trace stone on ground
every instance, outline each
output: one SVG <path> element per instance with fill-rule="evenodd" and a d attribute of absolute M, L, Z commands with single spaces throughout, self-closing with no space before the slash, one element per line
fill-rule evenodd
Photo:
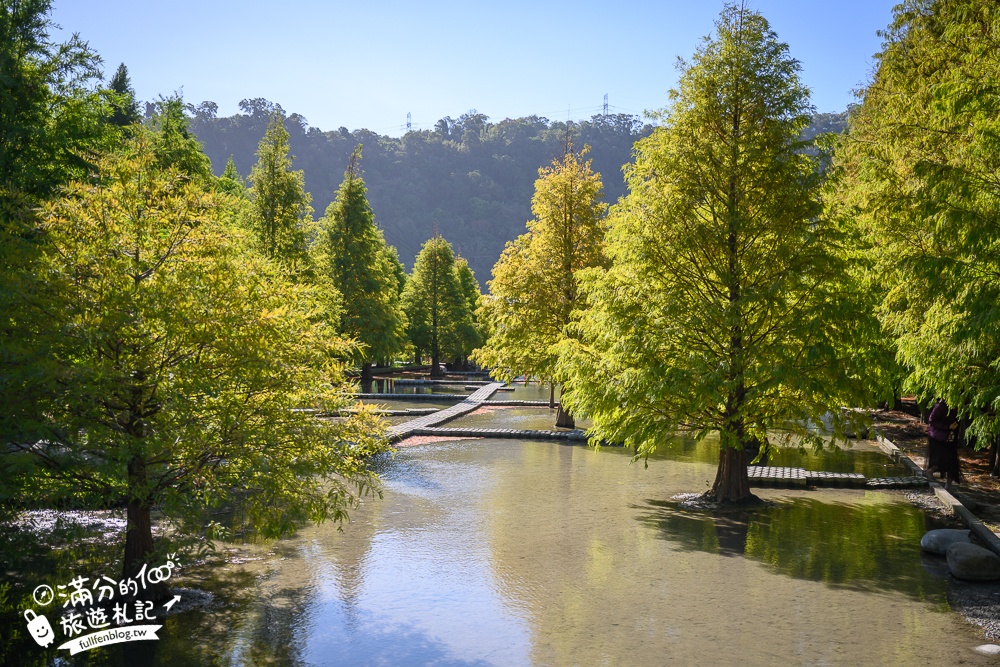
<path fill-rule="evenodd" d="M 973 650 L 980 654 L 992 656 L 996 656 L 1000 655 L 1000 645 L 992 644 L 985 644 L 974 648 Z"/>
<path fill-rule="evenodd" d="M 944 556 L 951 545 L 957 543 L 970 543 L 969 530 L 965 529 L 935 529 L 927 532 L 921 539 L 920 545 L 922 550 L 934 554 Z"/>
<path fill-rule="evenodd" d="M 991 581 L 1000 580 L 1000 557 L 989 550 L 973 544 L 968 544 L 959 542 L 951 545 L 948 549 L 946 555 L 950 572 L 956 578 L 968 581 Z"/>

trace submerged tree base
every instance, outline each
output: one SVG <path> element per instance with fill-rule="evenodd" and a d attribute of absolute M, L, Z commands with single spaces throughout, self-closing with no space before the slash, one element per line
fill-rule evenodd
<path fill-rule="evenodd" d="M 727 499 L 719 500 L 713 491 L 708 491 L 699 495 L 695 498 L 685 502 L 694 506 L 707 509 L 745 509 L 765 506 L 769 504 L 759 497 L 751 493 L 738 499 Z"/>

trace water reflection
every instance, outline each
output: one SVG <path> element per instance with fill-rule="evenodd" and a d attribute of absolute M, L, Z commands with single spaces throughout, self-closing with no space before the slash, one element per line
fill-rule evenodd
<path fill-rule="evenodd" d="M 929 527 L 924 514 L 907 503 L 890 502 L 880 493 L 865 492 L 859 503 L 832 502 L 816 498 L 784 499 L 761 508 L 719 513 L 683 508 L 678 501 L 647 500 L 639 519 L 648 525 L 655 526 L 663 537 L 682 548 L 727 556 L 743 556 L 762 563 L 777 574 L 861 590 L 890 590 L 937 602 L 944 601 L 945 580 L 916 565 L 920 559 L 919 540 Z"/>
<path fill-rule="evenodd" d="M 258 562 L 207 570 L 201 580 L 186 584 L 214 591 L 227 604 L 170 618 L 159 642 L 79 656 L 66 664 L 146 665 L 412 665 L 742 664 L 898 665 L 949 664 L 958 653 L 967 664 L 989 664 L 966 649 L 983 641 L 954 614 L 944 613 L 944 580 L 924 570 L 917 546 L 925 524 L 923 514 L 891 494 L 841 490 L 760 492 L 774 505 L 745 514 L 715 515 L 687 510 L 662 498 L 706 488 L 714 474 L 714 461 L 652 459 L 648 468 L 629 464 L 630 453 L 620 448 L 593 449 L 542 442 L 482 439 L 407 447 L 384 461 L 385 498 L 365 502 L 341 532 L 333 525 L 304 528 L 296 537 L 268 547 L 274 554 Z"/>
<path fill-rule="evenodd" d="M 528 407 L 501 407 L 486 406 L 448 423 L 448 427 L 463 428 L 486 428 L 532 430 L 567 430 L 555 427 L 556 409 Z M 576 422 L 576 428 L 585 430 L 593 425 L 590 419 L 581 419 Z M 504 398 L 501 394 L 500 399 Z"/>
<path fill-rule="evenodd" d="M 850 447 L 838 446 L 829 446 L 820 451 L 796 446 L 784 446 L 775 448 L 770 456 L 769 465 L 780 467 L 797 467 L 813 471 L 824 471 L 840 473 L 858 473 L 870 478 L 908 476 L 912 474 L 905 466 L 893 462 L 870 441 L 853 441 Z M 688 440 L 671 442 L 660 447 L 653 458 L 685 462 L 717 463 L 719 454 L 718 438 L 710 436 L 700 441 Z"/>

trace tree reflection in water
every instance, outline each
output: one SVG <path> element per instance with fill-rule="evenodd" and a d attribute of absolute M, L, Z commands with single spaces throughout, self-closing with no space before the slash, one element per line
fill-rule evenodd
<path fill-rule="evenodd" d="M 762 563 L 775 573 L 857 590 L 902 592 L 918 599 L 943 602 L 947 582 L 932 566 L 915 568 L 911 565 L 919 558 L 921 536 L 931 527 L 923 512 L 904 502 L 887 502 L 883 494 L 866 492 L 860 503 L 832 502 L 811 498 L 791 498 L 746 510 L 710 511 L 685 507 L 680 501 L 647 500 L 639 517 L 640 521 L 656 527 L 663 538 L 676 543 L 680 549 L 701 551 L 726 556 L 740 556 Z"/>

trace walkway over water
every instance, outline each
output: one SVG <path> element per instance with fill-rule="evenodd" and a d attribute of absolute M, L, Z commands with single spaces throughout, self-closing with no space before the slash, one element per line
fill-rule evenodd
<path fill-rule="evenodd" d="M 394 426 L 389 429 L 389 442 L 396 442 L 412 435 L 418 430 L 435 426 L 464 415 L 477 409 L 499 389 L 504 386 L 504 383 L 494 382 L 482 387 L 454 406 Z M 438 398 L 463 398 L 452 394 L 426 394 L 424 395 L 410 395 L 407 397 L 411 399 L 417 396 L 432 396 Z M 367 394 L 366 398 L 378 397 L 395 400 L 402 396 L 397 394 Z"/>
<path fill-rule="evenodd" d="M 485 406 L 506 406 L 549 407 L 546 401 L 489 400 L 504 384 L 500 383 L 489 383 L 467 397 L 445 394 L 409 395 L 409 399 L 418 396 L 446 398 L 465 398 L 460 403 L 390 428 L 390 442 L 397 442 L 411 436 L 471 437 L 480 438 L 586 442 L 588 438 L 585 431 L 578 429 L 569 430 L 515 429 L 474 427 L 444 428 L 438 426 Z M 927 480 L 921 476 L 888 477 L 870 478 L 858 473 L 815 471 L 792 467 L 762 466 L 748 466 L 750 482 L 753 486 L 858 488 L 864 489 L 887 488 L 913 488 L 927 486 Z M 365 398 L 399 399 L 400 394 L 367 394 Z"/>

